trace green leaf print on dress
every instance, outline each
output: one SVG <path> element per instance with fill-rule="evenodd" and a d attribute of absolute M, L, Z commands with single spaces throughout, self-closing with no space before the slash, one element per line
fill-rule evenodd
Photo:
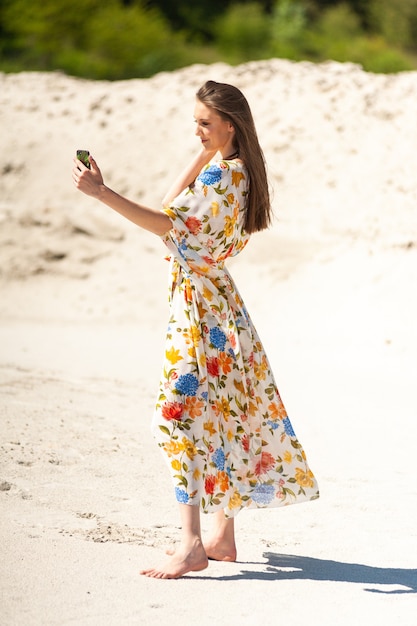
<path fill-rule="evenodd" d="M 205 513 L 223 509 L 227 516 L 234 516 L 243 508 L 260 508 L 286 505 L 316 499 L 319 494 L 316 480 L 308 465 L 304 451 L 296 436 L 279 394 L 264 348 L 236 287 L 225 266 L 226 259 L 241 252 L 250 238 L 243 229 L 248 181 L 246 168 L 239 160 L 211 163 L 203 169 L 193 185 L 185 190 L 163 210 L 172 220 L 172 229 L 162 237 L 170 252 L 170 317 L 166 342 L 165 359 L 153 424 L 153 432 L 171 471 L 177 502 L 199 505 Z"/>

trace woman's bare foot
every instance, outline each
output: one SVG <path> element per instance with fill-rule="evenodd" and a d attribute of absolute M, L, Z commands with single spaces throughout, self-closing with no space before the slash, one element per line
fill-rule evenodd
<path fill-rule="evenodd" d="M 140 573 L 145 576 L 162 579 L 175 579 L 180 577 L 191 571 L 200 571 L 208 567 L 208 559 L 202 543 L 198 542 L 190 548 L 180 547 L 177 552 L 171 551 L 166 552 L 173 557 L 160 567 L 143 570 Z"/>
<path fill-rule="evenodd" d="M 216 541 L 215 539 L 211 541 L 204 542 L 204 548 L 208 559 L 219 561 L 231 562 L 235 562 L 237 557 L 237 552 L 235 544 L 230 544 L 227 542 Z M 167 549 L 165 554 L 172 556 L 176 554 L 175 549 Z"/>
<path fill-rule="evenodd" d="M 221 540 L 217 540 L 214 538 L 203 543 L 207 557 L 210 559 L 218 561 L 232 562 L 236 561 L 237 555 L 236 545 L 234 541 Z"/>
<path fill-rule="evenodd" d="M 234 518 L 226 518 L 223 511 L 221 510 L 214 514 L 214 527 L 207 541 L 204 542 L 204 547 L 208 558 L 218 561 L 232 562 L 236 561 L 237 555 L 235 537 Z"/>

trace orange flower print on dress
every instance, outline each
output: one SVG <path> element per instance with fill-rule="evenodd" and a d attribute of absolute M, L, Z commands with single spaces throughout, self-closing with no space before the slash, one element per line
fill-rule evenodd
<path fill-rule="evenodd" d="M 184 408 L 183 404 L 176 402 L 166 402 L 162 407 L 162 415 L 164 419 L 169 421 L 172 420 L 180 420 L 183 414 Z"/>
<path fill-rule="evenodd" d="M 226 492 L 229 488 L 229 478 L 226 472 L 222 471 L 219 471 L 217 475 L 217 483 L 220 491 L 222 492 Z"/>
<path fill-rule="evenodd" d="M 284 419 L 287 415 L 284 406 L 280 403 L 272 402 L 268 407 L 269 412 L 270 410 L 270 415 L 271 419 Z"/>
<path fill-rule="evenodd" d="M 214 492 L 216 485 L 217 480 L 215 475 L 210 475 L 210 474 L 206 476 L 205 481 L 205 490 L 206 494 L 212 495 Z"/>
<path fill-rule="evenodd" d="M 228 334 L 228 339 L 233 350 L 235 350 L 237 344 L 236 340 L 236 336 L 234 332 L 232 331 L 231 330 Z"/>
<path fill-rule="evenodd" d="M 245 452 L 248 452 L 249 450 L 250 444 L 250 440 L 247 434 L 244 434 L 241 440 L 242 446 Z"/>
<path fill-rule="evenodd" d="M 202 257 L 207 264 L 212 267 L 215 267 L 216 265 L 216 263 L 213 258 L 206 256 L 204 256 Z"/>
<path fill-rule="evenodd" d="M 274 457 L 270 453 L 262 451 L 260 460 L 257 463 L 255 467 L 255 471 L 256 477 L 266 473 L 274 467 L 276 462 Z"/>
<path fill-rule="evenodd" d="M 224 352 L 220 352 L 219 354 L 218 361 L 219 365 L 222 370 L 223 374 L 226 374 L 231 372 L 231 366 L 233 362 L 232 358 L 229 356 Z"/>
<path fill-rule="evenodd" d="M 200 220 L 195 217 L 191 216 L 186 220 L 185 224 L 190 231 L 191 233 L 195 235 L 199 233 L 202 227 L 202 224 Z"/>
<path fill-rule="evenodd" d="M 210 376 L 216 377 L 219 376 L 220 371 L 219 366 L 219 359 L 216 357 L 209 357 L 207 360 L 207 370 Z"/>
<path fill-rule="evenodd" d="M 187 280 L 185 284 L 185 288 L 184 292 L 185 298 L 187 302 L 192 302 L 192 287 L 189 280 Z"/>
<path fill-rule="evenodd" d="M 204 402 L 192 396 L 188 396 L 185 401 L 185 410 L 192 419 L 193 419 L 202 415 L 202 410 L 204 406 Z"/>

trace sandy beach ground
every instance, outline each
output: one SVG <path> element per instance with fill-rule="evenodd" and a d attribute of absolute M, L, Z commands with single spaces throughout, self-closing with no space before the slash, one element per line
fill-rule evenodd
<path fill-rule="evenodd" d="M 0 414 L 0 526 L 1 540 L 0 623 L 5 626 L 153 626 L 273 624 L 323 626 L 415 626 L 417 606 L 417 495 L 415 462 L 417 445 L 417 114 L 417 73 L 371 76 L 355 65 L 294 63 L 274 60 L 238 66 L 195 66 L 149 79 L 110 83 L 79 80 L 56 73 L 0 75 Z M 194 92 L 208 78 L 234 83 L 243 90 L 250 102 L 268 163 L 276 219 L 270 231 L 254 236 L 246 250 L 229 266 L 266 347 L 284 401 L 322 490 L 319 501 L 278 510 L 242 512 L 237 518 L 238 562 L 210 564 L 208 569 L 171 582 L 140 577 L 139 570 L 164 559 L 164 550 L 179 539 L 179 521 L 170 479 L 149 430 L 160 372 L 167 318 L 167 266 L 163 243 L 75 191 L 71 179 L 72 156 L 77 148 L 89 148 L 102 168 L 107 184 L 134 199 L 157 207 L 170 182 L 198 148 L 193 121 Z M 211 518 L 204 516 L 203 527 L 208 530 Z"/>

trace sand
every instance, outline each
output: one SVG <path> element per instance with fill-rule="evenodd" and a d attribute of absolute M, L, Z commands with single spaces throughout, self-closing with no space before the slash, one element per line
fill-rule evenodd
<path fill-rule="evenodd" d="M 415 159 L 417 140 L 417 72 L 374 76 L 351 64 L 312 64 L 273 60 L 237 66 L 195 66 L 147 79 L 111 83 L 80 80 L 57 73 L 0 74 L 0 120 L 2 143 L 0 158 L 0 442 L 1 624 L 6 626 L 57 625 L 251 625 L 266 623 L 319 626 L 414 625 L 416 612 L 417 554 L 415 459 L 417 432 L 417 181 Z M 240 513 L 237 519 L 238 562 L 210 564 L 209 569 L 178 580 L 159 581 L 140 576 L 139 570 L 163 560 L 165 548 L 179 540 L 179 521 L 169 476 L 149 431 L 161 366 L 167 317 L 167 267 L 163 243 L 75 190 L 71 180 L 72 157 L 77 148 L 89 148 L 102 168 L 107 184 L 132 198 L 157 207 L 170 182 L 198 148 L 193 121 L 194 92 L 208 78 L 232 82 L 243 90 L 251 105 L 268 164 L 276 218 L 270 231 L 254 236 L 246 250 L 229 266 L 267 349 L 285 404 L 321 487 L 320 501 L 277 510 Z M 210 526 L 210 516 L 202 517 L 205 532 Z"/>

